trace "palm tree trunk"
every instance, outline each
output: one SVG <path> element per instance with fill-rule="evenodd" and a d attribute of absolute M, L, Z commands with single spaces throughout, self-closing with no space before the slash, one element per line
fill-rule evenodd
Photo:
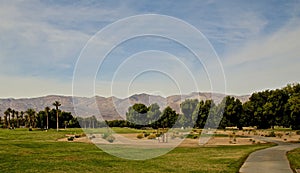
<path fill-rule="evenodd" d="M 56 111 L 57 119 L 57 131 L 59 131 L 59 127 L 58 114 L 58 110 Z"/>
<path fill-rule="evenodd" d="M 48 117 L 48 112 L 46 117 L 47 119 L 46 129 L 48 130 L 48 122 L 49 124 Z"/>

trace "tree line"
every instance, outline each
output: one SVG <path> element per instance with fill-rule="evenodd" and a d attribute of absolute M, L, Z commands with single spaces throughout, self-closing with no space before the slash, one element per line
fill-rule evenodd
<path fill-rule="evenodd" d="M 111 127 L 131 127 L 138 128 L 147 127 L 156 128 L 185 127 L 204 128 L 205 124 L 206 127 L 223 129 L 226 127 L 230 127 L 235 126 L 241 129 L 242 127 L 255 126 L 260 129 L 274 128 L 274 126 L 280 126 L 295 129 L 300 129 L 300 84 L 290 84 L 283 88 L 272 90 L 265 90 L 260 92 L 256 92 L 252 94 L 247 102 L 243 103 L 238 99 L 227 95 L 218 105 L 212 100 L 205 100 L 189 99 L 182 102 L 180 106 L 181 110 L 181 114 L 177 114 L 172 108 L 168 107 L 161 112 L 157 103 L 151 104 L 148 108 L 146 105 L 139 103 L 129 107 L 126 116 L 126 120 L 121 120 L 107 121 L 106 123 Z"/>
<path fill-rule="evenodd" d="M 51 110 L 48 106 L 42 111 L 37 112 L 33 109 L 29 109 L 25 111 L 16 111 L 10 108 L 5 111 L 3 117 L 0 117 L 0 125 L 4 128 L 26 127 L 31 128 L 44 128 L 73 127 L 92 128 L 107 127 L 115 127 L 150 128 L 192 127 L 190 128 L 222 128 L 235 126 L 239 128 L 250 126 L 255 126 L 260 129 L 274 128 L 274 126 L 280 126 L 295 129 L 300 129 L 300 84 L 290 84 L 283 88 L 272 90 L 265 90 L 260 92 L 256 92 L 252 94 L 247 102 L 243 103 L 238 99 L 227 95 L 218 105 L 212 100 L 206 100 L 188 99 L 180 104 L 181 113 L 179 114 L 170 107 L 166 107 L 162 112 L 157 102 L 149 106 L 139 103 L 129 107 L 126 113 L 126 120 L 99 121 L 95 116 L 85 118 L 79 117 L 73 117 L 71 113 L 59 110 L 60 103 L 56 101 L 52 105 L 56 107 Z"/>
<path fill-rule="evenodd" d="M 4 128 L 8 128 L 12 129 L 21 127 L 30 129 L 35 128 L 48 129 L 52 128 L 54 129 L 70 127 L 70 128 L 75 127 L 80 127 L 79 123 L 76 117 L 73 117 L 71 113 L 60 110 L 59 107 L 61 106 L 60 102 L 56 101 L 53 104 L 54 108 L 52 110 L 51 108 L 47 106 L 44 110 L 38 112 L 31 108 L 30 108 L 25 111 L 20 111 L 9 108 L 8 109 L 4 111 L 4 115 L 2 118 L 0 115 L 0 127 Z"/>

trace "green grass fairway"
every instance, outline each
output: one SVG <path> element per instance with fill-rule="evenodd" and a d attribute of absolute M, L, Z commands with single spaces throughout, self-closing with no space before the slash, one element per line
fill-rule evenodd
<path fill-rule="evenodd" d="M 76 129 L 62 130 L 58 132 L 51 130 L 47 132 L 43 131 L 29 131 L 25 129 L 10 130 L 0 129 L 0 172 L 62 172 L 104 172 L 108 173 L 115 172 L 188 172 L 238 172 L 239 168 L 249 153 L 255 150 L 265 148 L 271 145 L 235 146 L 211 147 L 187 148 L 177 148 L 165 155 L 150 160 L 140 161 L 136 161 L 121 159 L 110 155 L 97 148 L 95 145 L 86 143 L 64 142 L 57 142 L 56 139 L 64 137 L 67 134 L 81 133 L 81 129 Z M 134 129 L 129 130 L 134 132 Z"/>
<path fill-rule="evenodd" d="M 292 170 L 299 169 L 300 169 L 300 158 L 299 160 L 300 156 L 300 148 L 296 148 L 298 149 L 295 149 L 291 151 L 290 150 L 287 154 L 287 156 L 292 168 L 294 169 Z"/>

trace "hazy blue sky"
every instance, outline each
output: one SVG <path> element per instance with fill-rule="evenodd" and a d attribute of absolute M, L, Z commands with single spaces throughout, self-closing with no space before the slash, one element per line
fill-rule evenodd
<path fill-rule="evenodd" d="M 159 14 L 171 16 L 182 20 L 197 28 L 208 40 L 215 50 L 223 66 L 226 83 L 226 93 L 241 95 L 269 88 L 284 87 L 287 83 L 300 82 L 300 1 L 296 0 L 281 1 L 229 1 L 215 0 L 175 1 L 168 0 L 160 1 L 127 1 L 79 1 L 73 0 L 59 1 L 19 0 L 11 1 L 0 1 L 0 97 L 31 97 L 55 94 L 71 95 L 73 74 L 77 60 L 82 49 L 93 35 L 106 26 L 126 17 L 144 14 Z M 193 55 L 179 44 L 173 41 L 156 37 L 142 37 L 133 39 L 117 47 L 104 61 L 96 77 L 96 94 L 104 96 L 115 95 L 123 98 L 127 94 L 146 92 L 164 95 L 174 94 L 178 92 L 187 93 L 195 91 L 192 80 L 180 72 L 184 71 L 197 78 L 198 91 L 211 91 L 209 79 L 201 63 L 197 62 L 193 63 Z M 163 72 L 152 70 L 142 74 L 144 68 L 151 69 L 152 67 L 165 68 L 170 71 Z M 179 81 L 184 85 L 180 90 L 176 84 Z M 181 64 L 174 60 L 175 56 L 179 57 Z M 110 82 L 113 78 L 115 83 L 111 88 Z M 85 67 L 89 69 L 89 62 Z"/>

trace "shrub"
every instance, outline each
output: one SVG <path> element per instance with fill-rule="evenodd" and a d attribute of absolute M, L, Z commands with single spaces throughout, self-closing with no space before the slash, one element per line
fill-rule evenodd
<path fill-rule="evenodd" d="M 156 135 L 154 134 L 152 134 L 148 136 L 148 139 L 156 139 Z"/>
<path fill-rule="evenodd" d="M 252 143 L 255 144 L 255 140 L 252 140 Z"/>
<path fill-rule="evenodd" d="M 280 138 L 282 138 L 283 134 L 281 133 L 279 133 L 276 135 Z"/>
<path fill-rule="evenodd" d="M 73 141 L 74 140 L 74 136 L 70 136 L 69 138 L 68 136 L 68 141 Z"/>
<path fill-rule="evenodd" d="M 29 131 L 32 131 L 32 128 L 29 128 Z"/>
<path fill-rule="evenodd" d="M 111 143 L 113 143 L 115 139 L 115 137 L 111 135 L 107 137 L 106 140 Z"/>
<path fill-rule="evenodd" d="M 150 134 L 151 133 L 144 133 L 144 137 L 148 137 Z"/>
<path fill-rule="evenodd" d="M 139 134 L 138 133 L 137 138 L 140 139 L 144 138 L 144 134 Z"/>
<path fill-rule="evenodd" d="M 237 141 L 235 137 L 234 137 L 233 141 L 236 142 Z"/>
<path fill-rule="evenodd" d="M 295 134 L 300 135 L 300 130 L 299 130 L 295 132 L 297 133 Z"/>
<path fill-rule="evenodd" d="M 75 138 L 80 138 L 80 135 L 79 134 L 75 134 Z"/>
<path fill-rule="evenodd" d="M 276 133 L 275 135 L 274 131 L 272 131 L 267 135 L 265 136 L 268 137 L 276 137 Z"/>
<path fill-rule="evenodd" d="M 93 139 L 96 138 L 95 135 L 93 135 L 88 138 L 91 140 Z"/>
<path fill-rule="evenodd" d="M 253 139 L 249 139 L 250 143 Z"/>
<path fill-rule="evenodd" d="M 102 134 L 102 138 L 105 139 L 111 135 L 111 133 L 107 132 L 106 132 Z"/>

